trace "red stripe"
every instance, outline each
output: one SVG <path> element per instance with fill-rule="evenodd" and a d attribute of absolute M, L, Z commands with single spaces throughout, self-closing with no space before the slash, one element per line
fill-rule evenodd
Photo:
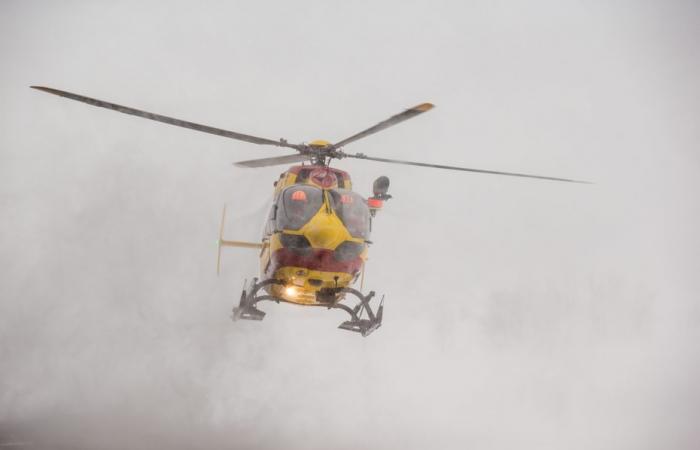
<path fill-rule="evenodd" d="M 279 268 L 292 266 L 305 268 L 309 270 L 314 270 L 328 272 L 340 272 L 353 274 L 360 270 L 363 260 L 359 257 L 344 261 L 340 261 L 336 260 L 333 250 L 323 249 L 309 249 L 307 253 L 301 254 L 286 248 L 280 248 L 272 254 L 271 261 L 266 276 L 271 277 Z"/>

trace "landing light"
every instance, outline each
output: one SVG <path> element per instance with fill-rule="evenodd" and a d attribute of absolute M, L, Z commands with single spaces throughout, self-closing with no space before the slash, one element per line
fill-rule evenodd
<path fill-rule="evenodd" d="M 286 286 L 285 292 L 287 296 L 293 297 L 297 294 L 297 290 L 295 287 L 291 286 L 287 287 Z"/>

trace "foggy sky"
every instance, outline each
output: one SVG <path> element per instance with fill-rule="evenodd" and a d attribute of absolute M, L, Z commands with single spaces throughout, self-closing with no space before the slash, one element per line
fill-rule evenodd
<path fill-rule="evenodd" d="M 26 448 L 249 448 L 696 449 L 700 444 L 699 276 L 700 64 L 698 54 L 700 11 L 696 2 L 472 2 L 105 2 L 3 1 L 0 5 L 0 395 L 0 443 L 23 442 Z M 430 112 L 346 148 L 373 156 L 591 180 L 594 185 L 579 185 L 342 160 L 333 165 L 351 172 L 355 189 L 366 196 L 376 176 L 390 176 L 392 199 L 374 222 L 365 287 L 386 296 L 384 325 L 367 339 L 335 328 L 345 318 L 341 312 L 270 304 L 263 322 L 231 322 L 229 315 L 245 280 L 258 274 L 256 251 L 224 249 L 222 277 L 216 277 L 216 242 L 222 206 L 228 204 L 227 239 L 258 240 L 274 181 L 284 168 L 240 169 L 231 162 L 275 155 L 280 151 L 134 118 L 28 89 L 37 83 L 167 115 L 273 139 L 337 141 L 425 100 L 438 105 Z"/>

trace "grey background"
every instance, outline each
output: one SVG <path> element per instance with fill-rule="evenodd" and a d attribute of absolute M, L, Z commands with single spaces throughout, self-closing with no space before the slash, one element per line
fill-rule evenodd
<path fill-rule="evenodd" d="M 700 13 L 697 2 L 578 2 L 574 1 L 484 2 L 42 2 L 2 1 L 0 9 L 0 442 L 39 448 L 258 448 L 691 449 L 700 447 L 698 267 L 700 260 L 698 181 L 700 70 L 697 48 Z M 340 139 L 415 104 L 431 100 L 437 109 L 347 148 L 370 155 L 593 180 L 595 185 L 578 185 L 347 161 L 335 165 L 352 172 L 356 189 L 367 196 L 374 177 L 389 175 L 394 197 L 376 221 L 365 287 L 387 295 L 384 327 L 367 339 L 335 329 L 342 313 L 267 304 L 263 323 L 232 323 L 227 317 L 245 279 L 258 274 L 255 251 L 225 250 L 223 276 L 214 274 L 220 208 L 230 206 L 225 235 L 231 239 L 257 239 L 278 168 L 248 170 L 231 167 L 232 161 L 276 155 L 277 151 L 122 115 L 30 90 L 29 84 L 46 85 L 189 120 L 290 142 Z"/>

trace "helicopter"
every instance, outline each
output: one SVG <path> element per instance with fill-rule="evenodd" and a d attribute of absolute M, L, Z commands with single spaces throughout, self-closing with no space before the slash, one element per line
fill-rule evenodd
<path fill-rule="evenodd" d="M 280 302 L 344 310 L 351 317 L 337 327 L 367 336 L 383 324 L 384 296 L 373 309 L 371 302 L 375 296 L 374 290 L 363 295 L 365 264 L 367 259 L 372 223 L 377 214 L 392 197 L 389 193 L 390 179 L 384 175 L 376 179 L 372 187 L 372 195 L 366 198 L 354 191 L 349 173 L 330 166 L 331 161 L 347 158 L 395 164 L 574 183 L 589 183 L 585 181 L 555 177 L 461 167 L 367 156 L 362 153 L 346 153 L 345 146 L 431 110 L 435 106 L 430 103 L 421 103 L 340 141 L 315 140 L 308 143 L 292 144 L 285 139 L 273 140 L 177 119 L 44 86 L 31 86 L 31 88 L 92 105 L 164 123 L 250 143 L 294 150 L 292 154 L 237 162 L 236 167 L 254 168 L 297 163 L 284 171 L 274 183 L 273 199 L 260 242 L 226 240 L 223 235 L 226 210 L 224 206 L 219 234 L 217 262 L 217 274 L 220 270 L 221 252 L 222 247 L 259 249 L 260 274 L 244 284 L 238 305 L 233 308 L 232 320 L 262 320 L 266 313 L 256 307 L 262 301 Z M 351 297 L 358 300 L 353 306 L 346 304 Z M 351 287 L 360 280 L 360 289 Z"/>

